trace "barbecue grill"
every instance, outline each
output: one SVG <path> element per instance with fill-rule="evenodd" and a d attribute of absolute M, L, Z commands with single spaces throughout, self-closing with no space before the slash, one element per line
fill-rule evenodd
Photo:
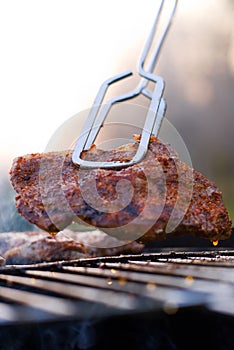
<path fill-rule="evenodd" d="M 191 349 L 203 345 L 215 349 L 233 349 L 234 339 L 232 330 L 234 325 L 234 305 L 233 301 L 234 289 L 234 250 L 230 248 L 214 248 L 209 249 L 195 248 L 164 248 L 157 252 L 150 252 L 138 255 L 126 255 L 44 263 L 31 265 L 5 265 L 0 270 L 0 336 L 0 349 L 116 349 Z"/>
<path fill-rule="evenodd" d="M 32 349 L 36 350 L 119 349 L 145 350 L 150 349 L 218 349 L 222 350 L 234 348 L 234 337 L 233 333 L 234 321 L 234 249 L 230 247 L 194 248 L 180 247 L 166 247 L 168 241 L 151 244 L 142 254 L 111 256 L 64 261 L 47 262 L 29 265 L 5 265 L 0 268 L 0 350 L 19 350 Z M 166 106 L 163 96 L 164 84 L 163 79 L 152 73 L 162 44 L 174 14 L 177 2 L 175 1 L 165 29 L 150 59 L 148 67 L 144 70 L 144 63 L 153 40 L 153 36 L 158 22 L 158 15 L 140 61 L 138 72 L 141 77 L 141 81 L 135 90 L 123 95 L 118 96 L 108 101 L 100 116 L 96 115 L 109 85 L 130 75 L 128 71 L 104 82 L 96 98 L 87 123 L 84 127 L 73 154 L 73 162 L 87 167 L 118 168 L 138 163 L 146 153 L 151 133 L 157 135 L 165 112 Z M 96 162 L 84 161 L 81 157 L 81 152 L 91 147 L 110 109 L 115 103 L 127 100 L 141 94 L 152 100 L 143 130 L 139 151 L 131 162 Z M 147 88 L 148 80 L 157 84 L 152 94 Z M 159 16 L 162 10 L 163 1 L 160 2 Z M 180 239 L 176 237 L 174 242 L 179 243 Z"/>

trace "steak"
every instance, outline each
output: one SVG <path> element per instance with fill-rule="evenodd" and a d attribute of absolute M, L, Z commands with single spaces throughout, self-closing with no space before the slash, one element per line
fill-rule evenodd
<path fill-rule="evenodd" d="M 0 234 L 0 264 L 31 264 L 43 262 L 49 262 L 65 260 L 69 260 L 102 256 L 110 256 L 122 254 L 133 254 L 140 253 L 144 247 L 143 245 L 136 242 L 132 242 L 124 245 L 123 243 L 98 230 L 86 232 L 76 232 L 66 229 L 55 236 L 48 235 L 48 232 L 43 231 L 21 232 L 8 232 Z"/>
<path fill-rule="evenodd" d="M 171 147 L 152 136 L 146 157 L 139 163 L 129 167 L 120 169 L 87 169 L 75 166 L 72 161 L 72 150 L 60 152 L 54 152 L 31 154 L 19 157 L 14 160 L 10 172 L 11 183 L 17 193 L 16 200 L 16 205 L 20 214 L 33 224 L 46 231 L 55 233 L 61 231 L 73 222 L 90 225 L 126 242 L 135 241 L 142 243 L 166 238 L 167 234 L 174 235 L 182 235 L 189 233 L 214 241 L 228 239 L 231 234 L 232 223 L 222 198 L 222 194 L 219 188 L 204 176 L 181 161 L 176 153 Z M 138 147 L 140 136 L 135 136 L 134 142 L 112 150 L 105 151 L 92 146 L 91 149 L 82 153 L 82 158 L 95 161 L 128 161 L 133 157 Z"/>

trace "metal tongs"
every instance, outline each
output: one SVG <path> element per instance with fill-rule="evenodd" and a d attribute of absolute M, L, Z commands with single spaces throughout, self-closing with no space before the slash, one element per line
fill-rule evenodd
<path fill-rule="evenodd" d="M 157 136 L 166 110 L 166 103 L 163 96 L 165 85 L 163 78 L 153 73 L 154 68 L 161 48 L 168 31 L 171 25 L 177 6 L 178 0 L 169 0 L 172 5 L 170 12 L 160 36 L 149 59 L 148 67 L 145 69 L 145 62 L 151 48 L 152 43 L 158 29 L 159 20 L 164 8 L 164 0 L 161 0 L 157 14 L 152 28 L 140 58 L 137 69 L 139 74 L 142 78 L 135 89 L 127 93 L 112 98 L 102 105 L 102 102 L 109 86 L 110 85 L 133 74 L 130 70 L 108 79 L 102 84 L 91 108 L 90 112 L 79 137 L 72 155 L 72 160 L 74 164 L 87 168 L 122 168 L 130 166 L 140 162 L 146 155 L 150 138 L 152 134 Z M 136 97 L 142 94 L 151 100 L 151 102 L 142 131 L 139 146 L 133 158 L 129 161 L 124 162 L 116 161 L 89 161 L 81 158 L 82 152 L 90 149 L 96 138 L 111 108 L 115 103 L 124 101 Z M 153 92 L 147 89 L 148 82 L 156 83 Z"/>

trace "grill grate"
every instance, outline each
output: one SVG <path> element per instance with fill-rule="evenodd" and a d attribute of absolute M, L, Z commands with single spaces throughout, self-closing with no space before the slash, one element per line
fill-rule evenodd
<path fill-rule="evenodd" d="M 233 298 L 234 292 L 234 250 L 230 249 L 221 250 L 217 249 L 202 251 L 186 251 L 176 250 L 172 252 L 163 250 L 159 253 L 86 259 L 29 265 L 4 266 L 0 270 L 0 325 L 26 322 L 41 322 L 59 320 L 76 320 L 95 319 L 121 315 L 164 312 L 171 315 L 181 308 L 201 306 L 209 310 L 233 316 L 234 312 Z"/>

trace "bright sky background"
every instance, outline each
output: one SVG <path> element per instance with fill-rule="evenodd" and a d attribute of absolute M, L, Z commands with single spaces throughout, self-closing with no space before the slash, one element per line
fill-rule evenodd
<path fill-rule="evenodd" d="M 1 49 L 0 62 L 0 152 L 1 160 L 11 163 L 13 157 L 27 153 L 42 152 L 54 131 L 71 116 L 91 105 L 101 83 L 107 78 L 116 74 L 120 73 L 118 66 L 121 61 L 122 67 L 125 55 L 131 54 L 131 49 L 138 45 L 142 48 L 153 22 L 158 2 L 154 0 L 148 0 L 144 2 L 136 0 L 120 0 L 116 2 L 105 0 L 92 1 L 64 0 L 9 0 L 0 2 L 0 45 Z M 199 4 L 204 3 L 204 11 L 211 0 L 180 0 L 178 10 L 181 15 L 194 11 Z M 126 65 L 126 69 L 134 68 Z"/>

